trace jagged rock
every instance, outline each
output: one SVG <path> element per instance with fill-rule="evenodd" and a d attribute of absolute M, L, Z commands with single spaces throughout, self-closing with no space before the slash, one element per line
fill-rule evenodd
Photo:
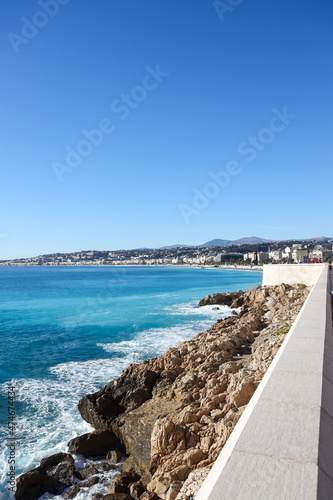
<path fill-rule="evenodd" d="M 48 478 L 44 470 L 40 468 L 36 468 L 18 477 L 16 481 L 16 491 L 14 495 L 16 499 L 27 500 L 36 500 L 46 492 L 47 488 Z"/>
<path fill-rule="evenodd" d="M 157 476 L 159 477 L 153 477 L 152 481 L 147 485 L 147 488 L 150 493 L 154 494 L 158 497 L 161 498 L 165 498 L 167 492 L 170 486 L 170 479 L 166 477 L 162 476 Z M 142 495 L 141 498 L 142 500 Z"/>
<path fill-rule="evenodd" d="M 104 456 L 108 453 L 111 448 L 120 447 L 122 446 L 118 439 L 110 429 L 106 430 L 97 430 L 92 433 L 88 433 L 77 437 L 68 442 L 68 448 L 69 452 L 82 455 L 85 457 L 91 457 Z"/>
<path fill-rule="evenodd" d="M 98 477 L 94 476 L 87 479 L 85 481 L 81 481 L 77 484 L 68 489 L 63 495 L 63 499 L 66 500 L 71 500 L 77 496 L 80 492 L 81 488 L 88 488 L 98 483 L 99 481 Z"/>
<path fill-rule="evenodd" d="M 72 456 L 68 453 L 59 453 L 52 455 L 41 460 L 40 465 L 41 468 L 46 469 L 53 467 L 61 463 L 66 463 L 66 462 L 71 466 L 75 465 L 74 464 L 74 460 Z"/>
<path fill-rule="evenodd" d="M 75 483 L 74 468 L 74 461 L 71 455 L 64 453 L 58 453 L 42 460 L 40 466 L 22 475 L 17 478 L 15 498 L 22 500 L 35 500 L 47 492 L 55 495 L 63 492 L 63 490 L 71 486 Z"/>
<path fill-rule="evenodd" d="M 185 440 L 185 429 L 182 427 L 177 425 L 168 418 L 164 418 L 156 421 L 153 430 L 152 430 L 150 443 L 151 447 L 151 467 L 153 468 L 159 464 L 159 457 L 170 454 L 172 452 L 177 448 L 179 450 L 186 449 Z"/>
<path fill-rule="evenodd" d="M 163 416 L 176 414 L 175 405 L 175 401 L 170 401 L 166 399 L 156 398 L 146 402 L 140 407 L 126 414 L 119 417 L 114 424 L 113 428 L 118 434 L 120 438 L 125 445 L 127 454 L 135 458 L 131 465 L 131 469 L 140 474 L 149 474 L 151 459 L 151 434 L 156 421 Z"/>
<path fill-rule="evenodd" d="M 122 483 L 118 483 L 114 482 L 116 483 L 111 484 L 109 488 L 108 489 L 108 494 L 121 493 L 129 494 L 129 486 L 126 484 Z"/>
<path fill-rule="evenodd" d="M 122 454 L 120 451 L 116 450 L 110 450 L 106 456 L 106 460 L 112 463 L 113 464 L 119 463 L 120 462 L 122 458 Z"/>
<path fill-rule="evenodd" d="M 168 491 L 167 492 L 166 496 L 166 500 L 175 500 L 177 496 L 180 492 L 183 484 L 183 482 L 179 481 L 176 481 L 172 482 Z"/>
<path fill-rule="evenodd" d="M 121 376 L 111 382 L 100 391 L 94 394 L 87 395 L 79 401 L 78 407 L 82 417 L 93 426 L 97 429 L 102 429 L 109 428 L 110 424 L 115 417 L 127 410 L 136 408 L 150 398 L 154 382 L 159 376 L 159 372 L 150 370 L 141 365 L 130 365 Z"/>
<path fill-rule="evenodd" d="M 119 493 L 124 493 L 129 494 L 130 492 L 130 486 L 132 483 L 136 483 L 140 478 L 140 476 L 134 472 L 133 471 L 131 472 L 123 472 L 116 477 L 114 481 L 110 486 L 108 490 L 108 494 Z"/>
<path fill-rule="evenodd" d="M 207 476 L 209 472 L 209 469 L 199 469 L 194 471 L 190 474 L 188 478 L 182 485 L 181 489 L 177 495 L 176 500 L 189 500 L 190 498 L 194 498 Z"/>
<path fill-rule="evenodd" d="M 145 492 L 145 488 L 141 480 L 131 484 L 129 489 L 130 495 L 130 496 L 136 500 L 139 500 L 140 496 Z"/>
<path fill-rule="evenodd" d="M 71 500 L 73 499 L 79 494 L 80 490 L 80 486 L 77 484 L 68 489 L 63 495 L 63 499 L 66 500 Z"/>
<path fill-rule="evenodd" d="M 132 498 L 130 495 L 122 493 L 114 493 L 112 494 L 108 494 L 104 496 L 103 496 L 101 500 L 132 500 Z"/>
<path fill-rule="evenodd" d="M 140 496 L 140 500 L 159 500 L 158 496 L 151 492 L 147 491 Z"/>
<path fill-rule="evenodd" d="M 88 467 L 87 467 L 77 472 L 75 472 L 76 477 L 81 480 L 87 479 L 88 478 L 101 472 L 109 471 L 110 470 L 114 469 L 113 465 L 111 463 L 105 462 L 100 462 Z"/>
<path fill-rule="evenodd" d="M 198 307 L 209 305 L 225 305 L 229 306 L 233 308 L 237 308 L 241 306 L 243 302 L 243 293 L 240 289 L 238 292 L 216 293 L 212 295 L 208 295 L 198 303 Z"/>

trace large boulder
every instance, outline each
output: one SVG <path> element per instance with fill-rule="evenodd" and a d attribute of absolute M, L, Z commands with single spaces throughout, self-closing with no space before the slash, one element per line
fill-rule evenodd
<path fill-rule="evenodd" d="M 243 293 L 240 289 L 238 292 L 216 293 L 212 295 L 208 295 L 198 303 L 198 307 L 209 305 L 224 305 L 229 306 L 233 308 L 237 308 L 243 305 Z"/>
<path fill-rule="evenodd" d="M 108 494 L 120 493 L 124 493 L 129 494 L 130 492 L 130 485 L 134 483 L 135 484 L 140 479 L 139 475 L 132 471 L 130 472 L 123 472 L 116 477 L 114 481 L 110 486 L 108 490 Z"/>
<path fill-rule="evenodd" d="M 70 440 L 68 444 L 68 448 L 69 452 L 81 455 L 85 457 L 89 457 L 106 456 L 111 449 L 116 449 L 122 447 L 121 443 L 111 430 L 100 430 L 89 433 L 77 437 Z"/>
<path fill-rule="evenodd" d="M 134 409 L 141 405 L 151 397 L 154 384 L 159 376 L 159 372 L 151 370 L 144 365 L 131 365 L 118 377 L 98 392 L 86 396 L 81 399 L 78 404 L 78 408 L 83 419 L 89 423 L 96 429 L 105 429 L 110 428 L 112 421 L 126 410 Z"/>
<path fill-rule="evenodd" d="M 119 436 L 126 447 L 126 452 L 133 460 L 133 462 L 128 460 L 124 463 L 123 470 L 134 470 L 141 475 L 149 474 L 151 465 L 151 437 L 153 429 L 157 420 L 167 415 L 176 415 L 176 406 L 175 402 L 160 398 L 155 398 L 146 402 L 140 407 L 118 418 L 114 425 L 114 430 L 118 432 Z"/>
<path fill-rule="evenodd" d="M 17 478 L 15 498 L 22 500 L 36 500 L 46 492 L 56 495 L 60 494 L 67 488 L 73 485 L 76 481 L 74 474 L 74 462 L 73 458 L 70 454 L 62 453 L 58 453 L 42 460 L 40 466 L 22 475 Z"/>
<path fill-rule="evenodd" d="M 16 491 L 14 497 L 21 500 L 37 500 L 41 496 L 48 491 L 47 489 L 48 477 L 42 469 L 38 467 L 26 473 L 19 476 L 16 481 Z"/>

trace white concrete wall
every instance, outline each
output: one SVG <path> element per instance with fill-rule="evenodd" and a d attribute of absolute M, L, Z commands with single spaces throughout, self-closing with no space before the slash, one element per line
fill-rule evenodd
<path fill-rule="evenodd" d="M 289 284 L 303 283 L 309 286 L 315 284 L 322 270 L 328 264 L 272 264 L 268 265 L 263 265 L 263 285 L 277 285 L 282 283 Z"/>
<path fill-rule="evenodd" d="M 327 265 L 315 266 L 319 275 L 304 305 L 281 347 L 196 497 L 195 500 L 315 500 L 333 500 L 333 337 L 329 271 Z M 284 281 L 293 280 L 290 264 L 288 271 L 278 270 Z M 296 282 L 302 282 L 297 271 L 295 275 Z M 269 270 L 269 279 L 275 279 Z M 305 278 L 310 280 L 310 272 Z"/>

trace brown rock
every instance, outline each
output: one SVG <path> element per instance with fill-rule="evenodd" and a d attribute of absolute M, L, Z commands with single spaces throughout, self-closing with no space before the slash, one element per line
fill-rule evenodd
<path fill-rule="evenodd" d="M 86 457 L 106 456 L 110 449 L 116 447 L 121 447 L 121 444 L 118 439 L 111 430 L 99 430 L 92 433 L 88 433 L 77 437 L 68 442 L 68 449 L 70 452 L 82 455 Z"/>
<path fill-rule="evenodd" d="M 198 307 L 209 305 L 215 305 L 217 304 L 222 305 L 226 305 L 235 308 L 237 308 L 241 306 L 243 302 L 243 291 L 239 291 L 236 293 L 232 292 L 222 293 L 216 293 L 212 296 L 208 295 L 198 303 Z"/>
<path fill-rule="evenodd" d="M 29 500 L 36 500 L 46 492 L 47 488 L 48 478 L 44 470 L 40 468 L 36 468 L 18 477 L 16 481 L 16 491 L 14 495 L 16 499 Z"/>
<path fill-rule="evenodd" d="M 110 450 L 106 456 L 106 460 L 114 464 L 118 463 L 120 462 L 122 458 L 122 454 L 120 451 L 116 450 Z"/>
<path fill-rule="evenodd" d="M 256 385 L 254 384 L 252 380 L 248 380 L 244 379 L 241 383 L 236 393 L 231 396 L 230 399 L 234 404 L 237 408 L 243 406 L 248 403 L 254 393 L 256 389 Z"/>
<path fill-rule="evenodd" d="M 116 477 L 114 481 L 110 486 L 108 490 L 108 494 L 119 493 L 124 493 L 128 494 L 130 493 L 130 489 L 129 487 L 131 483 L 135 483 L 140 479 L 139 475 L 132 471 L 133 472 L 123 472 Z"/>
<path fill-rule="evenodd" d="M 127 484 L 121 483 L 113 483 L 109 486 L 108 490 L 108 494 L 122 493 L 129 494 L 129 487 Z"/>
<path fill-rule="evenodd" d="M 151 466 L 153 467 L 159 463 L 159 457 L 162 455 L 167 455 L 176 449 L 186 449 L 185 440 L 185 432 L 183 427 L 176 425 L 169 418 L 164 418 L 156 421 L 151 436 Z"/>
<path fill-rule="evenodd" d="M 16 488 L 15 498 L 19 498 L 22 500 L 32 500 L 37 499 L 45 493 L 48 492 L 55 495 L 63 492 L 63 490 L 73 485 L 75 481 L 74 472 L 74 461 L 71 455 L 64 453 L 58 453 L 42 460 L 40 466 L 18 477 L 16 483 L 17 490 Z"/>
<path fill-rule="evenodd" d="M 100 462 L 93 465 L 94 466 L 87 467 L 77 472 L 75 472 L 76 477 L 81 480 L 87 479 L 89 477 L 98 474 L 98 473 L 108 471 L 113 469 L 113 465 L 107 462 Z"/>
<path fill-rule="evenodd" d="M 159 497 L 164 499 L 170 484 L 170 479 L 164 476 L 159 476 L 157 477 L 156 478 L 154 474 L 152 481 L 147 485 L 147 490 L 155 494 Z"/>
<path fill-rule="evenodd" d="M 140 475 L 145 474 L 149 474 L 151 465 L 151 436 L 155 423 L 161 416 L 170 415 L 175 415 L 175 411 L 176 401 L 165 398 L 154 398 L 144 403 L 141 407 L 131 411 L 125 415 L 118 418 L 114 425 L 118 426 L 113 428 L 118 432 L 121 439 L 125 444 L 127 453 L 132 459 L 132 463 L 131 468 L 136 470 Z"/>
<path fill-rule="evenodd" d="M 147 491 L 140 496 L 140 500 L 159 500 L 159 497 L 155 494 L 151 492 Z"/>
<path fill-rule="evenodd" d="M 112 421 L 126 410 L 135 408 L 141 405 L 150 397 L 154 383 L 159 376 L 159 371 L 152 371 L 146 366 L 150 364 L 146 362 L 139 365 L 131 365 L 124 371 L 122 375 L 111 382 L 97 393 L 88 395 L 83 398 L 79 401 L 78 407 L 82 417 L 97 429 L 105 429 L 110 427 Z"/>
<path fill-rule="evenodd" d="M 114 493 L 112 494 L 108 494 L 104 496 L 103 496 L 101 500 L 132 500 L 131 496 L 127 494 L 121 493 Z"/>
<path fill-rule="evenodd" d="M 166 496 L 166 500 L 175 500 L 175 499 L 180 491 L 183 484 L 183 482 L 179 481 L 176 481 L 172 482 L 168 491 L 167 492 Z"/>
<path fill-rule="evenodd" d="M 67 462 L 70 465 L 74 465 L 74 460 L 72 456 L 68 453 L 58 453 L 53 455 L 52 455 L 41 460 L 40 465 L 43 469 L 47 469 L 48 468 L 53 467 L 61 463 Z"/>
<path fill-rule="evenodd" d="M 129 489 L 130 495 L 133 498 L 137 500 L 138 500 L 143 493 L 144 493 L 145 489 L 143 484 L 142 481 L 138 481 L 136 482 L 131 484 Z"/>
<path fill-rule="evenodd" d="M 71 500 L 76 497 L 79 492 L 80 492 L 81 488 L 88 488 L 98 483 L 99 481 L 98 477 L 94 476 L 84 481 L 81 481 L 77 484 L 68 489 L 63 495 L 63 499 L 66 500 Z"/>

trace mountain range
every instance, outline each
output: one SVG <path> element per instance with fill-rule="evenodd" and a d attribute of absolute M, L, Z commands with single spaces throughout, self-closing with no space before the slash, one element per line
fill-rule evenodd
<path fill-rule="evenodd" d="M 219 246 L 224 247 L 236 245 L 252 245 L 266 243 L 272 243 L 278 240 L 272 240 L 260 238 L 260 237 L 253 236 L 251 237 L 245 237 L 235 240 L 218 239 L 214 239 L 199 245 L 192 245 L 178 244 L 161 247 L 161 249 L 169 249 L 183 247 L 210 247 Z M 326 241 L 332 238 L 330 238 L 323 236 L 320 237 L 310 238 L 298 241 Z M 288 241 L 286 240 L 280 240 L 283 241 Z"/>

